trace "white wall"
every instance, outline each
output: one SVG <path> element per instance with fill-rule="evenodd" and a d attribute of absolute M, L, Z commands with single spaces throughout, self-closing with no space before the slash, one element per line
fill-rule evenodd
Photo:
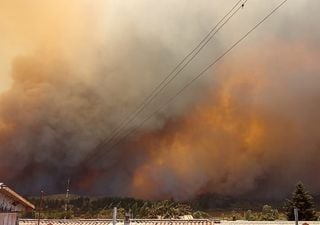
<path fill-rule="evenodd" d="M 15 206 L 12 204 L 14 201 L 14 200 L 8 197 L 1 193 L 0 194 L 0 210 L 1 212 L 2 208 L 5 208 L 5 210 L 10 211 L 22 211 L 26 210 L 25 207 L 19 204 Z"/>

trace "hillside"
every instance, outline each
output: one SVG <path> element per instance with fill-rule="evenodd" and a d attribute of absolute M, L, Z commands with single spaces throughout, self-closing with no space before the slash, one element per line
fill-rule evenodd
<path fill-rule="evenodd" d="M 204 218 L 217 217 L 226 219 L 230 219 L 235 216 L 240 219 L 244 219 L 249 212 L 255 214 L 255 218 L 259 218 L 265 204 L 277 210 L 280 214 L 280 218 L 285 218 L 282 214 L 284 200 L 272 200 L 252 199 L 211 194 L 200 195 L 192 199 L 185 201 L 166 200 L 158 201 L 151 201 L 131 198 L 113 197 L 107 197 L 70 195 L 69 199 L 68 210 L 65 212 L 66 202 L 64 194 L 55 194 L 49 195 L 43 197 L 41 217 L 46 218 L 112 218 L 112 207 L 118 207 L 118 218 L 124 218 L 125 212 L 130 212 L 133 218 L 156 218 L 161 215 L 164 218 L 176 218 L 180 216 L 188 214 L 192 215 L 196 218 Z M 38 210 L 40 207 L 40 197 L 30 197 L 29 200 L 36 205 Z M 34 212 L 21 215 L 26 218 L 36 218 L 38 215 Z M 319 210 L 320 202 L 320 195 L 316 195 L 315 200 L 317 210 Z"/>

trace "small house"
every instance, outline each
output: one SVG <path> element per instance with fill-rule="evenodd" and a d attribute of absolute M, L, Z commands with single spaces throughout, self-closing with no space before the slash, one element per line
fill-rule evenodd
<path fill-rule="evenodd" d="M 0 183 L 0 225 L 16 225 L 18 222 L 18 213 L 21 212 L 35 209 L 35 206 L 20 195 L 2 183 Z"/>

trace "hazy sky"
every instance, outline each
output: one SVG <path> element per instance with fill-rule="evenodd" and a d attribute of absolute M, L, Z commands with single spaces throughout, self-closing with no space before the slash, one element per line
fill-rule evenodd
<path fill-rule="evenodd" d="M 34 0 L 26 2 L 15 0 L 11 1 L 1 0 L 1 19 L 0 28 L 1 34 L 0 43 L 1 52 L 0 57 L 1 78 L 0 91 L 7 90 L 12 82 L 10 75 L 11 64 L 14 57 L 23 54 L 27 54 L 37 51 L 45 45 L 51 45 L 60 42 L 70 43 L 80 41 L 86 29 L 88 29 L 88 35 L 99 36 L 101 45 L 110 40 L 116 49 L 119 35 L 131 36 L 129 29 L 133 29 L 150 40 L 153 36 L 169 45 L 172 52 L 183 51 L 193 46 L 199 39 L 212 25 L 216 18 L 223 15 L 236 1 L 210 1 L 206 0 L 194 1 L 147 1 L 143 0 L 129 1 L 108 1 L 98 0 L 93 2 L 84 0 L 78 1 L 44 1 Z M 311 0 L 290 0 L 280 14 L 275 22 L 266 22 L 272 26 L 274 32 L 282 23 L 296 24 L 298 28 L 290 26 L 293 32 L 298 29 L 303 32 L 307 31 L 316 32 L 311 28 L 318 16 L 314 10 L 318 5 L 317 1 Z M 275 0 L 264 1 L 258 0 L 251 0 L 240 18 L 233 22 L 225 33 L 224 38 L 227 38 L 248 25 L 242 21 L 256 20 L 260 14 L 281 1 Z M 304 21 L 308 26 L 301 30 L 300 26 Z M 305 36 L 311 33 L 300 33 Z M 180 43 L 175 43 L 178 38 Z"/>

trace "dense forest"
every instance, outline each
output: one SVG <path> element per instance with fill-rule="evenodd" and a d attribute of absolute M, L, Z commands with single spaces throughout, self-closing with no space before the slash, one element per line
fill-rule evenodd
<path fill-rule="evenodd" d="M 118 218 L 123 219 L 126 213 L 132 218 L 178 218 L 185 215 L 191 215 L 195 218 L 215 218 L 231 220 L 236 220 L 240 219 L 249 220 L 270 220 L 287 219 L 292 220 L 292 208 L 297 207 L 303 210 L 301 205 L 309 205 L 309 209 L 305 209 L 311 220 L 317 220 L 320 216 L 317 212 L 319 210 L 320 196 L 312 197 L 304 188 L 303 184 L 298 184 L 290 199 L 278 200 L 264 200 L 225 196 L 213 194 L 204 194 L 187 201 L 176 201 L 172 199 L 168 200 L 154 201 L 130 198 L 112 197 L 92 197 L 72 195 L 67 200 L 64 195 L 49 195 L 42 198 L 38 197 L 32 197 L 28 199 L 36 205 L 37 209 L 32 212 L 27 212 L 21 217 L 31 218 L 112 218 L 112 211 L 115 206 L 118 210 L 117 214 Z M 303 202 L 299 201 L 304 198 Z"/>

